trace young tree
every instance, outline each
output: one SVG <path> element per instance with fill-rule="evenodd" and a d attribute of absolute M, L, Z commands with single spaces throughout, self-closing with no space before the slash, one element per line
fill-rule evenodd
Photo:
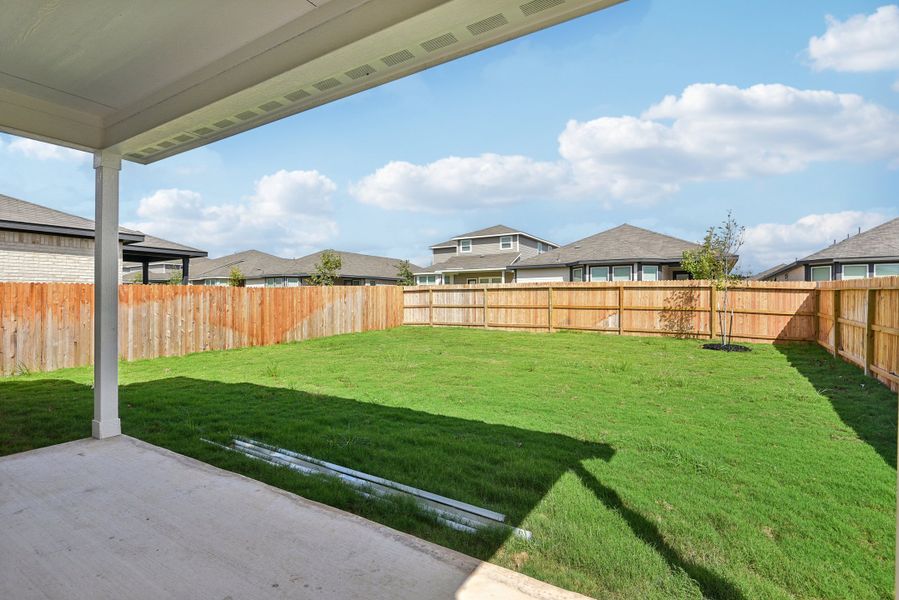
<path fill-rule="evenodd" d="M 132 284 L 143 284 L 143 276 L 141 271 L 137 271 L 130 275 L 129 280 Z"/>
<path fill-rule="evenodd" d="M 169 285 L 181 285 L 183 281 L 183 273 L 181 269 L 177 269 L 173 271 L 166 283 Z"/>
<path fill-rule="evenodd" d="M 733 320 L 733 309 L 730 305 L 728 291 L 732 284 L 741 279 L 734 272 L 738 258 L 738 253 L 744 241 L 745 227 L 738 225 L 729 210 L 726 220 L 719 225 L 709 228 L 699 249 L 684 252 L 681 265 L 696 279 L 709 280 L 721 294 L 722 308 L 714 307 L 719 320 L 722 347 L 727 348 L 731 342 L 731 331 Z"/>
<path fill-rule="evenodd" d="M 411 269 L 411 263 L 407 260 L 402 260 L 398 265 L 397 275 L 399 279 L 397 285 L 404 286 L 411 286 L 415 284 L 414 276 Z"/>
<path fill-rule="evenodd" d="M 243 287 L 245 284 L 245 277 L 241 270 L 236 266 L 231 268 L 229 275 L 229 285 L 233 287 Z"/>
<path fill-rule="evenodd" d="M 332 286 L 339 277 L 340 270 L 342 266 L 342 261 L 340 255 L 331 250 L 324 250 L 321 255 L 319 261 L 315 266 L 315 272 L 311 275 L 310 279 L 313 285 L 322 286 Z"/>

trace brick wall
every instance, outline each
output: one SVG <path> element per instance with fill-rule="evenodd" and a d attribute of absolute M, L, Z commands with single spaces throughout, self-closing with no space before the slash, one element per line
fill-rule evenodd
<path fill-rule="evenodd" d="M 93 283 L 94 259 L 94 240 L 92 239 L 26 232 L 8 231 L 0 231 L 0 281 L 27 282 L 56 282 Z M 119 257 L 120 267 L 119 272 L 121 281 L 121 243 Z"/>

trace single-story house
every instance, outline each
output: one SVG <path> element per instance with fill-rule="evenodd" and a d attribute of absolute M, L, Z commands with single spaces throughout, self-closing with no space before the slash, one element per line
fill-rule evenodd
<path fill-rule="evenodd" d="M 684 251 L 698 249 L 698 244 L 627 224 L 623 224 L 537 256 L 521 260 L 509 267 L 515 271 L 517 282 L 620 281 L 641 280 L 645 281 L 689 279 L 691 275 L 681 268 L 681 262 Z"/>
<path fill-rule="evenodd" d="M 779 265 L 754 276 L 753 279 L 772 281 L 823 281 L 899 275 L 899 218 L 895 218 L 864 232 L 854 235 L 812 254 L 788 264 Z"/>
<path fill-rule="evenodd" d="M 0 195 L 0 281 L 92 283 L 94 275 L 94 221 L 9 196 Z M 119 247 L 120 277 L 123 272 L 123 264 L 137 263 L 143 275 L 147 275 L 150 263 L 164 260 L 180 263 L 186 283 L 190 259 L 207 256 L 205 251 L 151 236 L 138 231 L 119 227 Z"/>
<path fill-rule="evenodd" d="M 509 283 L 514 281 L 514 272 L 509 266 L 522 259 L 538 256 L 553 249 L 558 248 L 557 244 L 513 228 L 500 224 L 456 236 L 447 241 L 432 245 L 432 266 L 415 271 L 416 283 L 420 285 L 443 284 Z"/>
<path fill-rule="evenodd" d="M 301 285 L 310 285 L 310 279 L 321 260 L 322 251 L 294 259 L 283 258 L 256 250 L 249 250 L 213 259 L 199 259 L 192 262 L 192 275 L 189 282 L 193 285 L 228 285 L 232 268 L 238 269 L 244 278 L 246 287 L 297 287 Z M 400 279 L 398 272 L 402 259 L 376 256 L 342 251 L 333 251 L 341 258 L 341 265 L 337 285 L 396 285 Z M 421 268 L 410 264 L 410 268 L 414 271 Z"/>

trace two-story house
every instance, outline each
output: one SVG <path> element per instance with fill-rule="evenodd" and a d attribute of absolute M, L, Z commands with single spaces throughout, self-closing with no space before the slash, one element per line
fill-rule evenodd
<path fill-rule="evenodd" d="M 415 272 L 416 283 L 420 285 L 446 284 L 510 283 L 515 281 L 513 265 L 519 261 L 558 248 L 557 244 L 504 225 L 497 225 L 487 228 L 463 234 L 431 246 L 433 264 L 427 268 Z"/>

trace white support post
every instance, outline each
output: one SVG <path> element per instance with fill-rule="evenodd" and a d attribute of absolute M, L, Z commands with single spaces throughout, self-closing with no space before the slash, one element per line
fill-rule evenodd
<path fill-rule="evenodd" d="M 92 436 L 99 439 L 115 436 L 121 433 L 118 402 L 118 299 L 119 265 L 118 215 L 119 211 L 119 173 L 121 166 L 121 156 L 107 151 L 97 151 L 94 158 L 96 188 L 95 193 L 94 344 L 94 418 L 92 422 Z"/>

